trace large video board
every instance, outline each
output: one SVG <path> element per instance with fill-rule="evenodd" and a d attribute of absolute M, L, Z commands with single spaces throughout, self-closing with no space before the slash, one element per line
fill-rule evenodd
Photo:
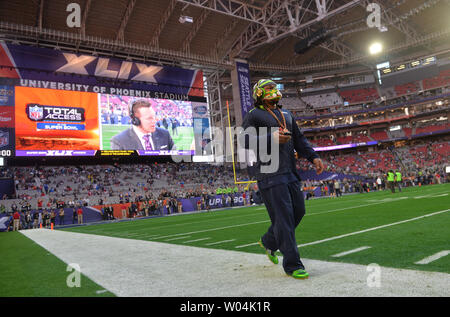
<path fill-rule="evenodd" d="M 175 67 L 155 65 L 106 57 L 99 57 L 30 46 L 15 45 L 0 41 L 0 156 L 91 156 L 114 155 L 196 155 L 202 148 L 204 142 L 202 133 L 209 128 L 209 110 L 203 89 L 203 74 L 201 70 L 184 69 Z"/>
<path fill-rule="evenodd" d="M 136 97 L 86 92 L 24 87 L 16 86 L 14 90 L 15 100 L 14 112 L 15 116 L 15 144 L 16 156 L 38 156 L 61 155 L 80 156 L 136 154 L 141 155 L 195 155 L 195 147 L 193 109 L 194 104 L 196 109 L 202 106 L 201 102 L 192 102 L 188 100 L 177 100 Z M 202 105 L 207 110 L 207 103 Z"/>

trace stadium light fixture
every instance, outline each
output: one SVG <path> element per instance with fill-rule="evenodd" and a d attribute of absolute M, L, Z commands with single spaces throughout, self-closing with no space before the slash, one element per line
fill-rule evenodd
<path fill-rule="evenodd" d="M 187 16 L 183 16 L 182 14 L 179 18 L 179 22 L 182 23 L 193 23 L 193 17 Z"/>
<path fill-rule="evenodd" d="M 371 44 L 369 48 L 369 51 L 371 55 L 375 55 L 380 53 L 381 52 L 383 48 L 381 43 L 377 42 L 376 42 L 372 44 Z"/>

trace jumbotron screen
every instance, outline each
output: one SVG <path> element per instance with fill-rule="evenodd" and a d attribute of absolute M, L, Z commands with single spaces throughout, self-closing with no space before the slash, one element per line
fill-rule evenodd
<path fill-rule="evenodd" d="M 207 113 L 207 103 L 179 100 L 159 99 L 97 93 L 15 86 L 15 156 L 60 156 L 129 155 L 195 155 L 195 145 L 193 107 Z"/>

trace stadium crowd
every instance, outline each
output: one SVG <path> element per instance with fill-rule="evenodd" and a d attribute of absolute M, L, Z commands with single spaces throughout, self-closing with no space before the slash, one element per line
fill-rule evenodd
<path fill-rule="evenodd" d="M 181 126 L 192 127 L 193 122 L 192 117 L 192 107 L 191 102 L 185 101 L 158 99 L 149 99 L 156 114 L 157 125 L 166 129 Z M 131 124 L 131 119 L 129 113 L 129 106 L 136 98 L 126 96 L 114 95 L 101 95 L 101 103 L 100 108 L 102 124 L 125 125 Z"/>
<path fill-rule="evenodd" d="M 89 206 L 155 199 L 167 197 L 176 199 L 194 197 L 206 193 L 215 194 L 218 187 L 235 187 L 233 171 L 231 164 L 216 165 L 195 163 L 168 163 L 121 165 L 61 166 L 3 168 L 0 172 L 4 177 L 14 176 L 16 195 L 15 199 L 3 200 L 5 207 L 9 208 L 13 205 L 31 204 L 33 208 L 58 208 L 58 204 L 62 201 L 68 205 L 79 206 Z M 409 147 L 395 148 L 363 152 L 358 151 L 345 154 L 334 152 L 320 152 L 327 171 L 340 174 L 362 176 L 373 180 L 384 175 L 389 169 L 402 170 L 406 178 L 418 177 L 420 172 L 426 176 L 439 174 L 445 180 L 445 166 L 449 164 L 450 141 L 430 141 L 417 142 Z M 300 159 L 297 166 L 300 172 L 312 169 L 309 162 Z M 354 191 L 356 181 L 349 180 L 349 188 Z M 244 191 L 244 185 L 238 185 L 238 192 Z M 304 182 L 314 182 L 314 179 L 305 179 Z M 245 170 L 241 177 L 248 178 Z M 341 191 L 347 193 L 350 189 Z"/>

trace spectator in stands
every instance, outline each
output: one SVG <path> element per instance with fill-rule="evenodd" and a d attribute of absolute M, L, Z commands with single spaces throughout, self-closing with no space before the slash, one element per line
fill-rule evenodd
<path fill-rule="evenodd" d="M 122 218 L 127 218 L 127 210 L 125 204 L 122 204 L 121 209 L 122 214 Z"/>
<path fill-rule="evenodd" d="M 83 212 L 81 204 L 77 210 L 77 212 L 78 224 L 82 224 L 83 222 Z"/>
<path fill-rule="evenodd" d="M 16 210 L 13 214 L 13 231 L 17 231 L 19 230 L 20 220 L 21 217 L 19 212 L 17 211 Z"/>
<path fill-rule="evenodd" d="M 41 209 L 38 213 L 38 226 L 40 229 L 43 225 L 44 226 L 43 212 Z"/>
<path fill-rule="evenodd" d="M 59 225 L 64 225 L 64 208 L 60 208 L 59 213 Z"/>
<path fill-rule="evenodd" d="M 144 100 L 137 100 L 130 107 L 130 116 L 132 119 L 132 127 L 114 136 L 111 140 L 111 149 L 116 150 L 175 150 L 175 145 L 168 131 L 164 129 L 155 126 L 156 122 L 155 110 L 152 108 L 150 103 Z"/>
<path fill-rule="evenodd" d="M 43 215 L 43 226 L 46 228 L 48 228 L 50 224 L 50 216 L 48 210 L 44 210 Z"/>
<path fill-rule="evenodd" d="M 50 221 L 53 226 L 54 227 L 56 223 L 56 214 L 55 210 L 52 210 L 50 213 Z"/>
<path fill-rule="evenodd" d="M 376 182 L 377 186 L 377 190 L 379 191 L 382 190 L 382 181 L 380 177 L 381 176 L 378 176 Z"/>
<path fill-rule="evenodd" d="M 31 229 L 33 224 L 33 220 L 31 215 L 30 212 L 31 211 L 26 211 L 24 220 L 25 222 L 25 227 L 23 228 L 27 229 Z"/>
<path fill-rule="evenodd" d="M 75 224 L 75 223 L 77 219 L 77 208 L 76 210 L 75 205 L 72 209 L 73 224 Z"/>
<path fill-rule="evenodd" d="M 437 173 L 436 171 L 435 176 L 436 184 L 441 184 L 441 177 L 438 171 Z"/>
<path fill-rule="evenodd" d="M 342 196 L 341 185 L 339 179 L 336 178 L 334 182 L 334 186 L 336 197 L 338 197 Z"/>
<path fill-rule="evenodd" d="M 335 194 L 334 181 L 330 180 L 331 181 L 327 182 L 329 190 L 330 197 L 334 198 L 335 196 Z"/>
<path fill-rule="evenodd" d="M 33 216 L 33 229 L 38 228 L 39 226 L 39 218 L 40 212 L 38 211 L 34 213 Z"/>

